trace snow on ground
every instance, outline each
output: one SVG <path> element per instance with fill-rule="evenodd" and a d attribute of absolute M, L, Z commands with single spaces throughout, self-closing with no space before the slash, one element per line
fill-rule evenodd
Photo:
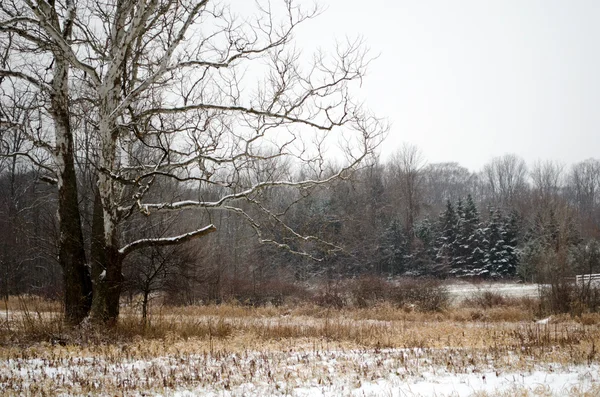
<path fill-rule="evenodd" d="M 303 359 L 313 362 L 312 377 L 308 376 L 303 382 L 288 376 L 288 382 L 277 382 L 273 384 L 263 381 L 242 384 L 229 390 L 211 390 L 211 388 L 197 388 L 189 390 L 178 390 L 173 396 L 189 397 L 198 395 L 215 396 L 277 396 L 281 395 L 303 397 L 364 396 L 398 397 L 403 396 L 468 396 L 484 392 L 490 394 L 518 391 L 527 391 L 536 395 L 555 396 L 578 395 L 592 389 L 596 390 L 600 383 L 600 366 L 564 366 L 553 364 L 541 365 L 532 370 L 502 373 L 488 370 L 482 373 L 475 367 L 465 368 L 458 372 L 446 367 L 428 364 L 428 360 L 420 349 L 406 350 L 402 349 L 376 353 L 356 352 L 341 353 L 331 352 Z M 300 374 L 300 380 L 306 368 L 301 368 L 299 364 L 288 364 L 285 368 L 286 373 Z M 353 362 L 354 366 L 339 365 L 347 361 Z M 298 356 L 292 355 L 289 361 L 293 363 L 297 360 Z"/>
<path fill-rule="evenodd" d="M 488 291 L 496 293 L 506 297 L 535 297 L 539 296 L 539 288 L 538 284 L 509 283 L 493 282 L 470 283 L 468 282 L 454 282 L 446 286 L 446 287 L 451 297 L 457 302 L 459 302 L 476 294 Z"/>
<path fill-rule="evenodd" d="M 203 354 L 109 361 L 101 358 L 72 358 L 54 360 L 47 358 L 0 360 L 0 395 L 37 395 L 41 389 L 56 395 L 114 395 L 118 392 L 128 396 L 152 395 L 189 397 L 194 396 L 295 396 L 300 397 L 329 396 L 467 396 L 483 392 L 491 394 L 529 391 L 535 395 L 553 396 L 580 395 L 587 391 L 600 392 L 600 365 L 572 365 L 545 363 L 506 367 L 489 356 L 463 355 L 456 349 L 391 349 L 385 350 L 254 352 L 250 351 L 231 354 Z M 523 358 L 514 355 L 515 363 Z M 512 368 L 505 371 L 500 368 Z"/>

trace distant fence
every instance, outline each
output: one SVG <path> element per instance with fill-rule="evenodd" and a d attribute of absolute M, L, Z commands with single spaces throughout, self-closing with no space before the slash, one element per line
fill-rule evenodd
<path fill-rule="evenodd" d="M 592 285 L 595 287 L 600 287 L 600 273 L 596 274 L 590 274 L 576 275 L 575 280 L 577 285 Z"/>

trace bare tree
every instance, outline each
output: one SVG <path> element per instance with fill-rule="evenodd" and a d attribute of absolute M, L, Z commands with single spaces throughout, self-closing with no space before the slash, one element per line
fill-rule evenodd
<path fill-rule="evenodd" d="M 81 233 L 74 171 L 72 116 L 78 112 L 88 119 L 96 149 L 97 188 L 91 253 L 94 278 L 92 318 L 105 323 L 117 319 L 119 298 L 123 283 L 121 270 L 124 257 L 138 249 L 179 244 L 212 233 L 216 228 L 199 217 L 197 226 L 176 236 L 123 241 L 123 225 L 134 215 L 190 209 L 230 211 L 249 221 L 261 242 L 290 249 L 287 239 L 318 242 L 317 236 L 302 236 L 284 223 L 279 214 L 263 206 L 258 192 L 269 188 L 288 187 L 303 190 L 347 175 L 373 152 L 386 127 L 352 100 L 353 82 L 361 81 L 370 60 L 360 39 L 337 46 L 334 56 L 318 54 L 309 59 L 293 47 L 292 35 L 299 24 L 317 15 L 317 9 L 305 12 L 290 1 L 273 4 L 257 4 L 254 15 L 242 18 L 233 15 L 227 7 L 212 6 L 208 1 L 134 0 L 91 1 L 58 3 L 28 0 L 15 0 L 3 8 L 0 23 L 6 41 L 14 35 L 48 55 L 40 58 L 24 57 L 24 46 L 13 46 L 9 57 L 33 64 L 33 75 L 18 71 L 16 61 L 3 70 L 1 75 L 15 77 L 48 93 L 47 113 L 54 123 L 54 156 L 62 205 L 61 227 L 66 228 L 60 236 L 72 236 L 60 246 L 77 252 L 77 263 L 82 264 Z M 155 202 L 150 199 L 155 181 L 168 179 L 180 183 L 215 187 L 218 198 Z M 261 163 L 284 157 L 293 164 L 319 171 L 317 179 L 299 180 L 291 176 L 276 180 L 274 175 L 259 179 L 247 178 Z M 344 142 L 340 152 L 348 160 L 332 174 L 324 175 L 324 153 L 332 141 Z M 271 238 L 241 202 L 261 211 L 284 230 L 283 241 Z M 66 288 L 83 282 L 65 276 Z M 52 71 L 51 78 L 43 79 L 49 64 Z M 65 274 L 77 267 L 64 265 Z M 135 149 L 145 146 L 143 157 Z"/>
<path fill-rule="evenodd" d="M 600 161 L 593 159 L 588 159 L 573 166 L 568 179 L 568 189 L 570 197 L 577 209 L 584 228 L 590 232 L 597 230 L 597 221 L 600 214 L 598 211 L 598 205 L 600 201 Z"/>
<path fill-rule="evenodd" d="M 493 204 L 508 207 L 514 207 L 519 203 L 519 199 L 523 196 L 527 188 L 526 175 L 527 177 L 527 168 L 523 159 L 513 154 L 508 154 L 503 156 L 494 158 L 491 162 L 485 165 L 482 173 L 484 182 L 486 184 L 489 197 Z"/>
<path fill-rule="evenodd" d="M 425 161 L 419 148 L 413 145 L 405 143 L 394 156 L 390 164 L 390 177 L 393 184 L 398 188 L 393 190 L 400 196 L 404 210 L 404 224 L 408 236 L 414 235 L 414 226 L 415 220 L 421 209 L 421 202 L 423 175 L 422 171 L 425 165 Z"/>
<path fill-rule="evenodd" d="M 544 161 L 546 162 L 537 161 L 532 167 L 530 174 L 533 185 L 534 205 L 539 209 L 554 210 L 558 202 L 557 202 L 563 186 L 563 174 L 564 166 L 558 162 L 552 161 Z"/>
<path fill-rule="evenodd" d="M 469 194 L 473 194 L 474 176 L 468 169 L 454 162 L 452 163 L 440 163 L 430 164 L 423 169 L 423 195 L 426 205 L 431 213 L 436 214 L 440 213 L 444 208 L 448 200 L 455 202 Z"/>
<path fill-rule="evenodd" d="M 91 282 L 86 264 L 78 205 L 77 184 L 74 163 L 73 133 L 70 124 L 69 105 L 70 101 L 69 78 L 70 63 L 60 45 L 72 41 L 75 6 L 71 0 L 62 5 L 54 3 L 21 1 L 5 1 L 0 8 L 0 41 L 3 45 L 2 62 L 0 69 L 0 83 L 3 93 L 3 107 L 14 109 L 3 112 L 3 124 L 21 131 L 28 141 L 28 150 L 10 150 L 2 154 L 6 157 L 28 159 L 45 172 L 45 180 L 58 184 L 58 213 L 60 229 L 59 262 L 63 270 L 65 285 L 65 317 L 69 323 L 79 323 L 87 314 L 91 304 Z M 22 108 L 28 116 L 22 118 L 13 118 L 16 108 Z M 40 160 L 48 156 L 53 159 L 53 167 Z M 28 104 L 19 103 L 15 98 L 28 98 Z"/>

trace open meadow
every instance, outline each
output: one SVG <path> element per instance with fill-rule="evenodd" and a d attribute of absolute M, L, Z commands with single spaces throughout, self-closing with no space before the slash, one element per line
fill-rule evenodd
<path fill-rule="evenodd" d="M 151 308 L 148 322 L 144 325 L 135 306 L 124 308 L 118 325 L 113 329 L 100 329 L 88 324 L 72 329 L 64 328 L 60 318 L 60 304 L 35 298 L 12 298 L 2 303 L 0 334 L 0 394 L 11 396 L 97 395 L 102 396 L 468 396 L 600 396 L 600 366 L 597 350 L 600 345 L 600 314 L 562 315 L 539 318 L 536 299 L 529 296 L 504 296 L 484 288 L 475 290 L 470 298 L 452 299 L 444 309 L 424 311 L 413 305 L 398 306 L 386 301 L 367 305 L 335 307 L 310 302 L 254 307 L 240 304 L 202 305 L 183 307 L 171 307 L 155 303 Z M 457 286 L 449 286 L 447 291 L 460 290 Z"/>
<path fill-rule="evenodd" d="M 432 397 L 600 396 L 600 37 L 600 0 L 404 1 L 316 0 L 0 0 L 0 396 L 210 397 Z"/>

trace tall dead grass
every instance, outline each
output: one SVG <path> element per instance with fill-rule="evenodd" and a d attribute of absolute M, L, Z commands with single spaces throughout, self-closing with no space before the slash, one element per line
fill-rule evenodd
<path fill-rule="evenodd" d="M 358 381 L 377 377 L 380 370 L 390 371 L 402 368 L 418 375 L 419 363 L 451 373 L 466 373 L 470 371 L 529 371 L 543 363 L 554 365 L 591 365 L 599 362 L 597 350 L 600 345 L 600 315 L 590 314 L 574 317 L 567 315 L 555 316 L 545 324 L 534 323 L 536 302 L 488 296 L 483 296 L 440 311 L 428 311 L 381 301 L 365 307 L 348 306 L 336 308 L 310 303 L 295 305 L 253 307 L 238 303 L 181 307 L 154 305 L 145 324 L 135 310 L 126 308 L 115 328 L 107 329 L 86 324 L 73 328 L 65 328 L 58 313 L 14 309 L 0 324 L 0 360 L 10 360 L 29 372 L 23 377 L 18 373 L 0 373 L 0 386 L 5 393 L 16 396 L 25 391 L 31 395 L 41 395 L 58 390 L 73 394 L 168 394 L 181 385 L 201 386 L 218 384 L 221 390 L 230 390 L 236 385 L 250 383 L 260 378 L 287 385 L 319 379 L 326 385 L 328 373 L 320 363 L 323 356 L 351 352 L 352 359 L 347 359 L 339 373 L 356 372 Z M 367 368 L 360 359 L 360 352 L 368 351 L 381 363 Z M 292 359 L 305 375 L 294 374 L 295 381 L 277 367 L 288 368 Z M 46 368 L 63 368 L 63 376 L 39 378 Z M 118 376 L 109 376 L 112 369 L 120 371 Z M 27 303 L 21 309 L 33 307 Z"/>
<path fill-rule="evenodd" d="M 36 295 L 21 295 L 19 296 L 10 296 L 6 299 L 0 300 L 0 312 L 20 311 L 41 312 L 56 312 L 61 310 L 62 306 L 61 302 L 44 298 Z"/>
<path fill-rule="evenodd" d="M 594 346 L 600 334 L 600 314 L 586 313 L 579 316 L 553 316 L 544 330 L 535 322 L 540 316 L 538 300 L 530 298 L 510 298 L 487 291 L 483 292 L 452 306 L 447 304 L 443 309 L 433 310 L 429 307 L 402 304 L 386 299 L 373 298 L 367 287 L 367 280 L 359 280 L 356 289 L 370 304 L 346 305 L 338 308 L 311 302 L 296 304 L 250 306 L 236 301 L 218 305 L 171 306 L 156 304 L 150 307 L 148 322 L 144 323 L 135 308 L 125 306 L 117 326 L 108 330 L 87 324 L 74 328 L 64 327 L 59 314 L 60 304 L 27 297 L 13 298 L 0 323 L 0 345 L 5 347 L 13 345 L 29 346 L 38 343 L 85 346 L 89 345 L 129 343 L 134 340 L 172 341 L 176 340 L 193 341 L 213 347 L 221 343 L 260 349 L 266 344 L 302 340 L 336 343 L 357 347 L 395 348 L 404 347 L 436 348 L 451 347 L 486 349 L 492 346 L 505 349 L 517 349 L 522 346 L 547 347 L 556 345 L 572 347 L 578 345 L 577 339 Z M 392 288 L 378 296 L 383 297 L 396 289 Z"/>
<path fill-rule="evenodd" d="M 445 347 L 487 349 L 491 348 L 518 349 L 522 347 L 547 348 L 554 346 L 578 347 L 585 342 L 591 347 L 600 341 L 600 315 L 588 314 L 579 317 L 555 316 L 548 325 L 534 324 L 535 314 L 529 301 L 504 299 L 502 305 L 489 307 L 473 301 L 438 312 L 401 308 L 386 302 L 363 308 L 328 308 L 317 305 L 250 307 L 234 303 L 215 305 L 182 307 L 156 306 L 150 312 L 149 321 L 144 324 L 137 313 L 125 311 L 116 327 L 109 329 L 97 328 L 89 325 L 73 328 L 65 328 L 58 313 L 26 312 L 14 312 L 0 324 L 0 344 L 5 347 L 13 345 L 29 346 L 38 343 L 80 346 L 129 343 L 136 340 L 165 342 L 179 340 L 215 346 L 220 343 L 261 349 L 263 345 L 275 342 L 314 341 L 325 343 L 339 343 L 360 348 L 441 348 Z"/>

